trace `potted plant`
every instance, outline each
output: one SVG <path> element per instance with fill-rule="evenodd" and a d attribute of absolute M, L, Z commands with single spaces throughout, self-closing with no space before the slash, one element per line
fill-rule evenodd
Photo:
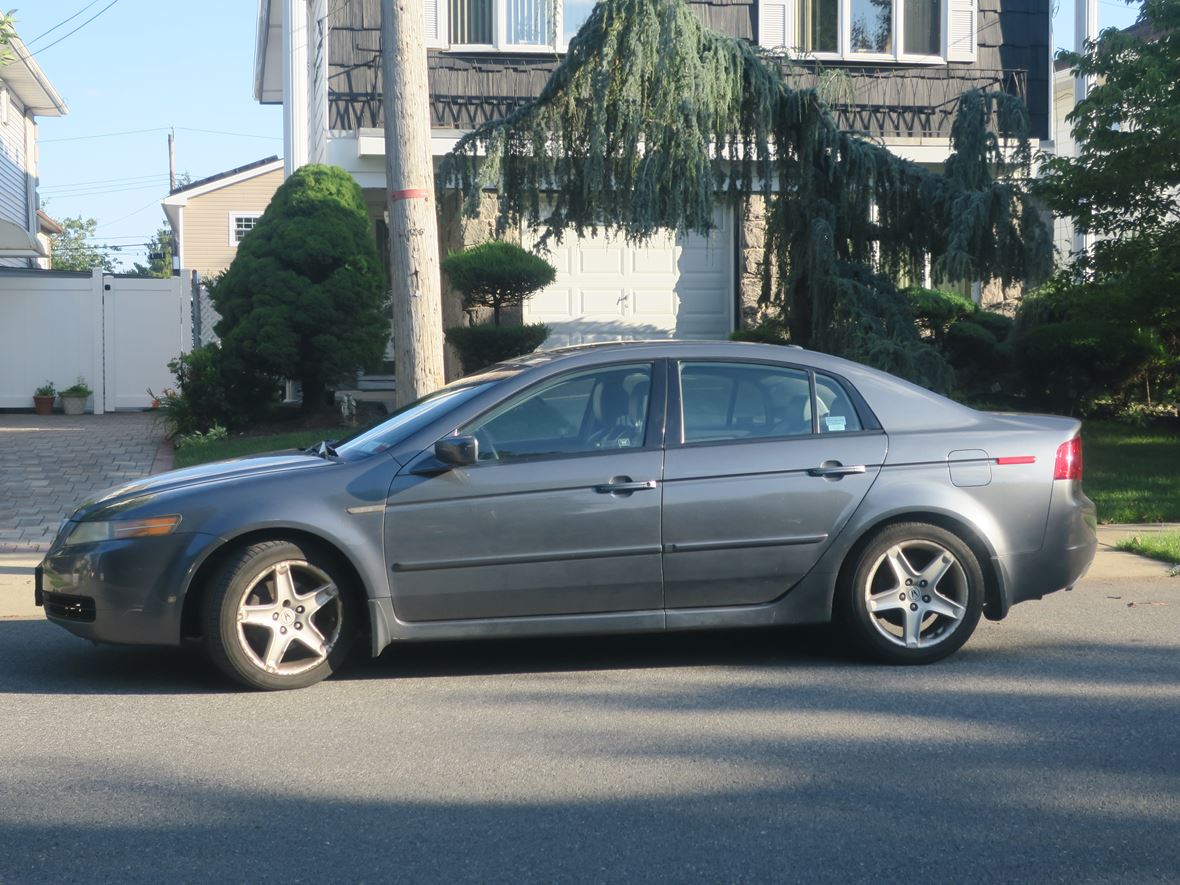
<path fill-rule="evenodd" d="M 37 388 L 34 393 L 33 398 L 35 413 L 39 415 L 50 415 L 52 412 L 57 393 L 53 382 L 47 380 L 44 384 Z"/>
<path fill-rule="evenodd" d="M 78 376 L 76 383 L 58 393 L 62 403 L 64 414 L 69 415 L 78 415 L 83 414 L 87 400 L 93 392 L 82 376 Z"/>

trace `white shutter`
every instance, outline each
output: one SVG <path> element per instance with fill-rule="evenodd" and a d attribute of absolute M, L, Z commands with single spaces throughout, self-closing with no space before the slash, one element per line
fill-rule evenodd
<path fill-rule="evenodd" d="M 976 60 L 977 28 L 977 0 L 947 0 L 947 61 L 972 62 Z"/>
<path fill-rule="evenodd" d="M 793 48 L 793 29 L 794 10 L 797 0 L 759 0 L 758 21 L 758 41 L 761 46 L 772 49 Z"/>
<path fill-rule="evenodd" d="M 423 0 L 425 18 L 424 37 L 425 43 L 428 48 L 446 48 L 448 44 L 447 9 L 448 0 Z"/>

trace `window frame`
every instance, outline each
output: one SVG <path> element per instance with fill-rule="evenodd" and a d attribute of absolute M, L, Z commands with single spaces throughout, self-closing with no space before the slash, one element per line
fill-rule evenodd
<path fill-rule="evenodd" d="M 228 213 L 228 243 L 231 248 L 237 248 L 242 239 L 236 237 L 238 220 L 248 218 L 253 219 L 254 223 L 249 230 L 253 230 L 262 216 L 263 212 L 240 211 Z M 243 237 L 250 231 L 246 231 L 243 235 Z"/>
<path fill-rule="evenodd" d="M 443 437 L 457 435 L 470 435 L 472 428 L 478 427 L 493 412 L 505 413 L 537 393 L 542 388 L 562 383 L 573 376 L 632 366 L 649 365 L 651 373 L 643 442 L 641 446 L 597 449 L 575 452 L 542 453 L 501 460 L 478 461 L 464 469 L 474 469 L 609 455 L 657 451 L 663 450 L 667 430 L 669 373 L 668 360 L 656 358 L 640 359 L 630 358 L 586 366 L 575 367 L 543 377 L 489 406 L 455 427 Z"/>
<path fill-rule="evenodd" d="M 822 61 L 898 63 L 940 65 L 949 64 L 949 0 L 939 0 L 939 54 L 934 55 L 904 52 L 905 27 L 904 22 L 904 0 L 892 0 L 892 34 L 894 50 L 890 53 L 866 52 L 853 51 L 851 47 L 851 0 L 838 0 L 838 25 L 837 29 L 839 46 L 838 51 L 804 51 L 792 46 L 765 47 L 773 49 L 785 49 L 793 58 L 810 59 Z M 797 4 L 803 0 L 788 0 L 788 4 Z M 762 4 L 759 8 L 761 16 Z"/>
<path fill-rule="evenodd" d="M 685 357 L 669 360 L 665 435 L 667 448 L 691 448 L 730 445 L 745 445 L 812 440 L 822 438 L 841 438 L 883 434 L 884 430 L 873 412 L 854 385 L 841 375 L 830 370 L 795 363 L 736 357 L 726 358 Z M 807 374 L 811 397 L 812 433 L 694 441 L 684 441 L 683 392 L 681 381 L 681 368 L 685 363 L 694 364 L 714 363 L 724 365 L 749 365 L 796 371 Z M 844 390 L 861 426 L 860 430 L 820 433 L 818 422 L 816 374 L 823 375 L 836 381 Z"/>

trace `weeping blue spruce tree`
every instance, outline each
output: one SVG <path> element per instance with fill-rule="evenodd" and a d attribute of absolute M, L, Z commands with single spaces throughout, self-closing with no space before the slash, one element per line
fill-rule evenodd
<path fill-rule="evenodd" d="M 766 299 L 780 312 L 794 343 L 858 359 L 931 385 L 946 383 L 946 366 L 918 337 L 904 298 L 890 281 L 902 274 L 917 276 L 931 255 L 935 279 L 1037 280 L 1049 272 L 1052 258 L 1050 233 L 1022 184 L 1030 162 L 1027 112 L 1020 99 L 1002 92 L 963 94 L 952 129 L 952 152 L 941 175 L 899 158 L 865 136 L 841 130 L 818 92 L 790 86 L 781 59 L 754 45 L 707 29 L 684 0 L 601 0 L 571 43 L 568 54 L 536 99 L 464 136 L 441 166 L 440 187 L 459 187 L 467 196 L 467 212 L 476 213 L 481 190 L 496 188 L 501 231 L 522 221 L 546 229 L 546 238 L 605 229 L 639 242 L 662 228 L 707 233 L 713 225 L 714 200 L 765 197 L 767 228 L 764 267 L 777 269 Z"/>

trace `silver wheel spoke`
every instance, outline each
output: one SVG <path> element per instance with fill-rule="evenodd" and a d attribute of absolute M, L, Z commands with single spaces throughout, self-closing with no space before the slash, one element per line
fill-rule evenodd
<path fill-rule="evenodd" d="M 273 629 L 275 624 L 274 614 L 276 610 L 271 604 L 264 606 L 243 606 L 240 611 L 239 623 L 250 625 Z"/>
<path fill-rule="evenodd" d="M 932 591 L 936 588 L 941 580 L 955 564 L 955 560 L 949 553 L 946 553 L 934 559 L 921 573 L 920 577 L 928 582 L 928 587 Z"/>
<path fill-rule="evenodd" d="M 962 606 L 939 593 L 935 592 L 931 594 L 931 602 L 926 606 L 928 611 L 958 620 L 964 616 L 966 609 Z"/>
<path fill-rule="evenodd" d="M 894 589 L 871 595 L 868 601 L 869 610 L 875 613 L 904 608 L 908 607 L 906 602 L 900 598 L 902 594 L 897 589 Z"/>
<path fill-rule="evenodd" d="M 282 634 L 276 629 L 271 631 L 264 658 L 264 664 L 268 670 L 276 670 L 285 656 L 291 641 L 290 636 Z"/>
<path fill-rule="evenodd" d="M 325 638 L 316 626 L 310 622 L 306 622 L 302 630 L 295 634 L 293 638 L 305 646 L 320 658 L 326 657 L 329 651 Z"/>
<path fill-rule="evenodd" d="M 907 607 L 904 613 L 904 632 L 903 636 L 905 644 L 907 648 L 916 648 L 920 646 L 922 623 L 924 612 L 920 609 L 915 611 Z"/>
<path fill-rule="evenodd" d="M 310 617 L 339 596 L 338 588 L 330 582 L 304 596 L 298 598 L 298 603 L 306 607 L 306 615 Z"/>
<path fill-rule="evenodd" d="M 918 574 L 905 556 L 900 546 L 893 546 L 886 554 L 886 559 L 896 579 L 899 586 L 903 586 L 906 580 L 916 578 Z"/>
<path fill-rule="evenodd" d="M 275 566 L 274 571 L 275 603 L 281 606 L 283 602 L 294 604 L 296 595 L 295 589 L 289 565 L 285 563 L 281 563 Z"/>

